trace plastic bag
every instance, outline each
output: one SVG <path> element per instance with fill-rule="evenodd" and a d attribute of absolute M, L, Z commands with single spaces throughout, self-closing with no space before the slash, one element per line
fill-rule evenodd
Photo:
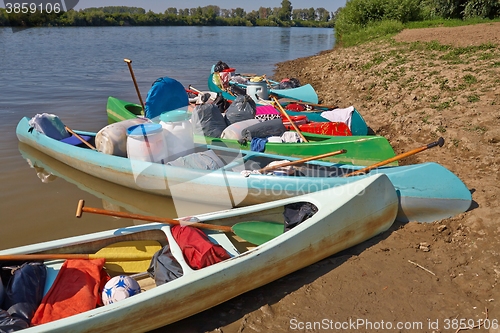
<path fill-rule="evenodd" d="M 228 125 L 242 121 L 250 119 L 254 119 L 256 114 L 256 104 L 254 100 L 247 95 L 238 95 L 232 103 L 227 109 L 225 113 L 225 118 Z"/>
<path fill-rule="evenodd" d="M 304 221 L 313 216 L 318 210 L 316 206 L 311 203 L 307 202 L 299 202 L 286 205 L 283 215 L 284 215 L 284 230 L 285 232 L 293 228 Z"/>
<path fill-rule="evenodd" d="M 196 106 L 192 113 L 191 120 L 193 127 L 193 133 L 199 135 L 207 136 L 209 137 L 220 138 L 223 131 L 227 126 L 226 122 L 218 107 L 214 104 L 201 104 L 203 105 Z"/>
<path fill-rule="evenodd" d="M 70 135 L 65 128 L 65 126 L 58 116 L 53 114 L 43 113 L 41 114 L 37 114 L 29 120 L 30 127 L 47 136 L 56 140 L 60 140 L 69 137 Z"/>
<path fill-rule="evenodd" d="M 28 328 L 29 327 L 29 323 L 28 323 L 24 320 L 23 319 L 11 316 L 7 311 L 0 309 L 0 333 L 4 333 L 17 331 Z"/>

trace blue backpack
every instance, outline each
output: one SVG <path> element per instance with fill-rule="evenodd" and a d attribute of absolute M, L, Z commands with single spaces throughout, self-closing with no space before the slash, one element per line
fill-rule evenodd
<path fill-rule="evenodd" d="M 163 113 L 169 111 L 185 107 L 189 104 L 188 94 L 182 84 L 176 80 L 168 77 L 161 78 L 158 78 L 153 84 L 147 95 L 145 106 L 145 116 L 150 119 L 157 117 Z"/>

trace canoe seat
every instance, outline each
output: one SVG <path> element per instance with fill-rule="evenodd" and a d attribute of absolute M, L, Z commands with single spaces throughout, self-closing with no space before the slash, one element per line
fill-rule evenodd
<path fill-rule="evenodd" d="M 237 256 L 240 253 L 226 235 L 225 233 L 207 231 L 207 230 L 205 231 L 207 235 L 212 242 L 222 246 L 231 257 Z"/>
<path fill-rule="evenodd" d="M 79 146 L 77 145 L 83 144 L 83 142 L 73 135 L 72 135 L 68 137 L 60 140 L 60 142 L 62 142 L 75 146 Z M 84 140 L 88 142 L 92 137 L 90 136 L 84 135 L 80 135 Z"/>

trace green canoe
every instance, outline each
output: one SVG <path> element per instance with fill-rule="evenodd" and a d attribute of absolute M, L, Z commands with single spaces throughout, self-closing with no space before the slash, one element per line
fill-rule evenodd
<path fill-rule="evenodd" d="M 328 136 L 304 132 L 302 133 L 309 142 L 301 143 L 274 143 L 270 142 L 266 143 L 265 148 L 266 153 L 303 158 L 320 155 L 343 149 L 347 150 L 347 153 L 324 158 L 323 160 L 337 163 L 341 163 L 365 166 L 377 163 L 395 156 L 395 152 L 386 138 L 381 136 Z M 141 115 L 142 109 L 140 105 L 122 100 L 109 96 L 107 104 L 107 110 L 108 122 L 112 123 L 128 119 L 132 119 Z M 250 150 L 250 144 L 242 145 L 236 140 L 206 137 L 202 136 L 195 136 L 195 142 L 203 144 L 223 145 L 232 148 L 246 150 Z M 396 161 L 388 165 L 398 165 Z"/>

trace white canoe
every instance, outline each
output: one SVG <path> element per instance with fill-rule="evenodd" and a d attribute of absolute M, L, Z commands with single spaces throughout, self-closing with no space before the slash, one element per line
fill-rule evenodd
<path fill-rule="evenodd" d="M 283 205 L 299 202 L 310 202 L 318 208 L 317 213 L 292 229 L 259 246 L 245 247 L 235 241 L 233 234 L 214 231 L 206 231 L 211 240 L 223 246 L 232 258 L 198 270 L 192 270 L 185 261 L 179 247 L 175 242 L 168 224 L 154 223 L 106 231 L 0 251 L 0 255 L 39 253 L 93 253 L 102 248 L 119 241 L 157 240 L 165 245 L 168 240 L 172 253 L 183 268 L 183 276 L 157 287 L 151 278 L 139 280 L 143 289 L 141 293 L 118 302 L 62 319 L 23 330 L 29 332 L 142 332 L 170 324 L 205 310 L 246 292 L 266 284 L 366 240 L 388 229 L 395 219 L 398 209 L 398 199 L 395 189 L 385 174 L 367 177 L 345 185 L 296 197 L 240 208 L 199 215 L 198 220 L 220 225 L 232 225 L 241 221 L 258 219 L 283 223 Z"/>

